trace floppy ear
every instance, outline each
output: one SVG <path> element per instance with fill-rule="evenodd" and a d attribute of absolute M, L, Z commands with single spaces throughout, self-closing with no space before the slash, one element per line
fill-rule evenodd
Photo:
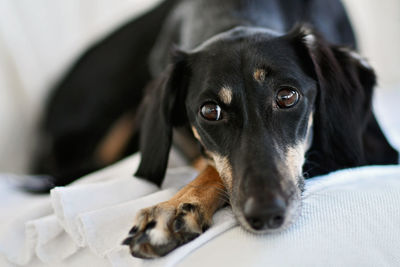
<path fill-rule="evenodd" d="M 368 122 L 373 116 L 371 109 L 371 99 L 376 80 L 374 72 L 367 62 L 355 52 L 349 49 L 328 44 L 320 35 L 307 26 L 301 26 L 296 28 L 289 34 L 307 68 L 317 81 L 319 88 L 314 115 L 314 124 L 313 143 L 307 155 L 308 165 L 304 169 L 312 176 L 343 168 L 367 164 L 363 140 L 363 135 L 366 129 Z"/>
<path fill-rule="evenodd" d="M 172 140 L 172 131 L 174 126 L 180 126 L 184 124 L 186 120 L 186 113 L 184 101 L 185 100 L 188 77 L 189 73 L 186 61 L 186 53 L 179 51 L 175 51 L 174 56 L 174 63 L 167 68 L 163 75 L 151 84 L 142 105 L 141 112 L 142 119 L 140 131 L 140 141 L 141 161 L 138 169 L 135 175 L 146 179 L 160 185 L 164 177 L 168 161 L 168 158 Z"/>

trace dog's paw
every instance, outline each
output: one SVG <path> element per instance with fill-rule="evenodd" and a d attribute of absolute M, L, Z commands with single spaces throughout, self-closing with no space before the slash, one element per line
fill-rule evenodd
<path fill-rule="evenodd" d="M 133 228 L 130 230 L 129 235 L 123 242 L 124 245 L 129 245 L 131 254 L 135 257 L 144 258 L 155 258 L 165 255 L 177 247 L 190 241 L 197 237 L 208 228 L 209 222 L 205 218 L 198 204 L 192 203 L 182 203 L 177 206 L 171 205 L 168 201 L 149 208 L 143 209 L 137 214 Z"/>

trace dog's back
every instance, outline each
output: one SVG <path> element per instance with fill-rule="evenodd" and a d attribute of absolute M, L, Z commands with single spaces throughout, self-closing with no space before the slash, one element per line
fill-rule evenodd
<path fill-rule="evenodd" d="M 51 92 L 45 109 L 40 127 L 42 140 L 37 144 L 37 153 L 32 163 L 32 172 L 42 174 L 49 174 L 53 176 L 55 185 L 65 185 L 83 175 L 107 165 L 138 150 L 137 139 L 134 135 L 129 135 L 123 146 L 111 153 L 101 147 L 108 136 L 113 135 L 113 126 L 119 121 L 123 131 L 131 132 L 135 126 L 133 121 L 128 123 L 123 118 L 130 118 L 130 114 L 134 111 L 142 100 L 143 89 L 151 78 L 147 62 L 150 51 L 160 33 L 162 24 L 178 0 L 167 0 L 149 12 L 122 26 L 114 32 L 88 49 L 77 61 L 59 82 Z"/>

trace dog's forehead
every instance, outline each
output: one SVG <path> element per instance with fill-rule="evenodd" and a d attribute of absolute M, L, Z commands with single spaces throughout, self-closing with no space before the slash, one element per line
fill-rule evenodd
<path fill-rule="evenodd" d="M 295 52 L 294 48 L 287 41 L 281 34 L 263 28 L 243 27 L 237 27 L 229 31 L 217 35 L 211 38 L 193 50 L 192 51 L 193 60 L 191 65 L 195 66 L 195 70 L 200 72 L 200 75 L 207 73 L 215 77 L 224 78 L 228 75 L 246 72 L 251 74 L 257 80 L 261 82 L 265 77 L 263 69 L 275 69 L 278 71 L 286 71 L 290 68 L 296 67 L 293 61 Z"/>
<path fill-rule="evenodd" d="M 197 54 L 195 59 L 191 65 L 193 66 L 193 75 L 198 77 L 197 81 L 201 83 L 206 83 L 214 88 L 217 86 L 221 88 L 232 87 L 240 87 L 241 83 L 251 80 L 257 82 L 261 85 L 263 82 L 273 78 L 291 79 L 295 80 L 305 75 L 300 61 L 296 55 L 294 49 L 278 40 L 277 42 L 262 42 L 248 43 L 240 45 L 220 43 L 220 46 L 208 47 Z"/>

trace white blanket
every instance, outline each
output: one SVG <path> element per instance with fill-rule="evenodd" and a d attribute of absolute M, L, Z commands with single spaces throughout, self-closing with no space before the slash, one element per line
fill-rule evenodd
<path fill-rule="evenodd" d="M 219 211 L 214 217 L 214 225 L 204 234 L 161 259 L 148 261 L 131 257 L 126 247 L 119 245 L 130 229 L 135 214 L 140 209 L 170 198 L 182 185 L 195 177 L 196 173 L 192 168 L 180 168 L 170 169 L 162 189 L 158 191 L 154 184 L 132 177 L 132 172 L 138 164 L 139 156 L 133 156 L 115 165 L 88 176 L 73 185 L 52 190 L 51 196 L 33 196 L 18 191 L 18 179 L 12 175 L 1 177 L 0 191 L 3 201 L 0 210 L 0 254 L 4 263 L 32 266 L 81 266 L 85 263 L 118 266 L 174 266 L 179 263 L 183 266 L 220 266 L 224 264 L 228 266 L 242 266 L 247 263 L 256 266 L 327 266 L 376 266 L 400 264 L 400 209 L 400 166 L 373 166 L 341 171 L 307 181 L 303 202 L 302 215 L 293 226 L 283 233 L 263 236 L 255 236 L 244 231 L 240 227 L 236 227 L 236 222 L 229 208 Z"/>

